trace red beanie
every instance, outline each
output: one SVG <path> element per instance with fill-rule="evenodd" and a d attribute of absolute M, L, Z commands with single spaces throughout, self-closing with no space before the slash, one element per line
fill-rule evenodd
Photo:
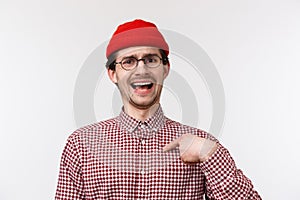
<path fill-rule="evenodd" d="M 119 25 L 117 29 L 110 40 L 106 50 L 106 56 L 107 58 L 113 53 L 119 50 L 130 47 L 137 46 L 150 46 L 157 47 L 165 51 L 167 56 L 169 53 L 169 48 L 162 34 L 160 33 L 155 24 L 138 19 Z"/>

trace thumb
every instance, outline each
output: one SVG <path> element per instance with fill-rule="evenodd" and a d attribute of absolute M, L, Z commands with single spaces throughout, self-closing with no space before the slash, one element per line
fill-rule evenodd
<path fill-rule="evenodd" d="M 167 152 L 172 150 L 179 146 L 180 137 L 176 139 L 171 142 L 163 147 L 163 152 Z"/>

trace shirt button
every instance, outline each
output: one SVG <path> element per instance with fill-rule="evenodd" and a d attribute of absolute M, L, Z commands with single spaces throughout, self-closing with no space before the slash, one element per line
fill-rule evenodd
<path fill-rule="evenodd" d="M 139 172 L 143 175 L 145 174 L 145 171 L 143 169 Z"/>
<path fill-rule="evenodd" d="M 141 124 L 141 128 L 144 129 L 145 127 L 145 125 L 143 124 Z"/>
<path fill-rule="evenodd" d="M 144 145 L 145 144 L 145 140 L 142 140 L 141 143 L 142 144 Z"/>
<path fill-rule="evenodd" d="M 154 134 L 158 131 L 157 130 L 156 128 L 152 128 L 152 134 Z"/>

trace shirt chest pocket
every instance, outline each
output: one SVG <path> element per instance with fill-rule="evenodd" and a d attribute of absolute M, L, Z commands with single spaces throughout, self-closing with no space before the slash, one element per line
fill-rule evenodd
<path fill-rule="evenodd" d="M 160 174 L 161 172 L 161 176 L 165 177 L 163 181 L 167 184 L 171 184 L 173 186 L 179 186 L 181 187 L 188 184 L 191 178 L 193 178 L 195 169 L 194 170 L 195 166 L 185 164 L 179 160 L 169 164 L 162 169 L 161 168 Z"/>
<path fill-rule="evenodd" d="M 179 159 L 172 163 L 168 163 L 164 168 L 161 168 L 152 175 L 155 176 L 150 179 L 154 180 L 150 184 L 152 188 L 160 188 L 160 191 L 164 191 L 163 192 L 166 196 L 167 194 L 169 199 L 200 199 L 201 195 L 203 195 L 204 190 L 203 189 L 203 177 L 197 165 L 189 165 L 184 163 Z M 164 197 L 164 195 L 160 196 L 159 195 L 156 197 Z M 153 194 L 156 198 L 155 194 Z"/>

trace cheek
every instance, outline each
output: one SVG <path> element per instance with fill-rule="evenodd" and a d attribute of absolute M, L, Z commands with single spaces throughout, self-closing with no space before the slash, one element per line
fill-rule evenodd
<path fill-rule="evenodd" d="M 157 83 L 155 84 L 159 85 L 163 85 L 164 79 L 165 79 L 165 75 L 162 73 L 161 73 L 155 77 L 158 77 L 156 79 Z"/>
<path fill-rule="evenodd" d="M 116 74 L 116 79 L 117 83 L 120 88 L 127 88 L 128 86 L 128 82 L 127 84 L 128 80 L 128 77 L 120 75 L 119 73 L 117 76 Z"/>

